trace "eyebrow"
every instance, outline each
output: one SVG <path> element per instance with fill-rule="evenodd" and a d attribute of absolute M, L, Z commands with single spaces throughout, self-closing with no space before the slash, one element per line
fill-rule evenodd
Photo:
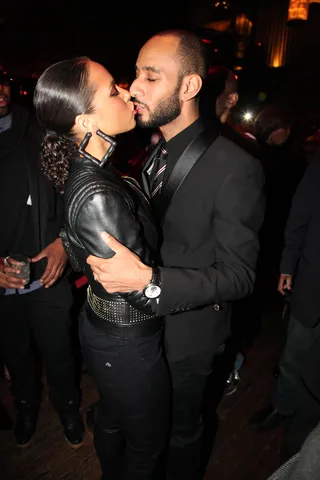
<path fill-rule="evenodd" d="M 149 66 L 145 66 L 141 68 L 141 70 L 146 71 L 152 72 L 153 73 L 160 74 L 161 72 L 161 70 L 156 68 L 157 67 Z M 136 68 L 136 71 L 140 69 L 139 68 L 136 64 L 135 70 Z"/>

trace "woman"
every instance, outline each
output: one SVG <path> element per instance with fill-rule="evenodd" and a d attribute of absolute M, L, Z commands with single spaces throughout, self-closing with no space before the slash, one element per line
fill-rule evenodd
<path fill-rule="evenodd" d="M 116 85 L 110 73 L 97 63 L 83 57 L 57 63 L 48 68 L 38 80 L 34 100 L 38 120 L 47 133 L 43 145 L 41 164 L 44 172 L 65 195 L 66 210 L 65 243 L 71 262 L 82 269 L 89 281 L 88 296 L 79 321 L 80 338 L 86 362 L 99 388 L 100 395 L 99 410 L 94 432 L 96 449 L 105 479 L 153 480 L 159 456 L 165 445 L 168 426 L 169 380 L 161 345 L 162 320 L 154 316 L 150 299 L 142 291 L 124 295 L 108 294 L 94 278 L 91 270 L 85 262 L 90 253 L 105 258 L 112 257 L 114 253 L 102 241 L 101 232 L 108 231 L 151 265 L 151 253 L 157 249 L 157 232 L 149 210 L 149 204 L 135 184 L 122 180 L 108 161 L 115 146 L 114 136 L 133 129 L 135 125 L 134 109 L 129 93 Z"/>

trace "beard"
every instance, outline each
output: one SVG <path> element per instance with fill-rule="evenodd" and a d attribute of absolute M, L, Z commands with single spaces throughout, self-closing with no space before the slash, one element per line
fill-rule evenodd
<path fill-rule="evenodd" d="M 0 107 L 0 118 L 5 117 L 7 114 L 8 116 L 9 110 L 9 106 L 4 106 L 6 107 Z"/>
<path fill-rule="evenodd" d="M 179 94 L 181 85 L 181 81 L 179 81 L 174 91 L 170 97 L 157 106 L 155 110 L 151 113 L 147 106 L 144 107 L 149 110 L 150 114 L 149 120 L 144 121 L 139 114 L 136 117 L 137 124 L 142 128 L 150 128 L 157 129 L 172 122 L 174 120 L 181 114 L 181 106 L 179 98 Z"/>

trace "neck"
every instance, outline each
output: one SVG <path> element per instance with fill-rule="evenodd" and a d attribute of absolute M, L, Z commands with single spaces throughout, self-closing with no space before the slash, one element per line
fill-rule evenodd
<path fill-rule="evenodd" d="M 186 112 L 182 110 L 180 115 L 173 121 L 166 125 L 160 128 L 161 131 L 164 137 L 166 142 L 174 137 L 191 125 L 195 121 L 199 118 L 199 110 L 197 105 L 193 103 L 192 107 L 191 104 Z"/>

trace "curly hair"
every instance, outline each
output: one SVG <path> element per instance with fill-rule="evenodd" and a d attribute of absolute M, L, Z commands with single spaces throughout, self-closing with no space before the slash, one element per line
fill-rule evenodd
<path fill-rule="evenodd" d="M 48 133 L 45 137 L 41 146 L 40 168 L 42 172 L 54 185 L 60 193 L 63 193 L 65 183 L 68 177 L 71 163 L 71 161 L 77 154 L 77 147 L 74 141 L 56 133 Z"/>
<path fill-rule="evenodd" d="M 74 138 L 73 129 L 77 115 L 94 113 L 92 101 L 97 86 L 88 84 L 89 76 L 87 66 L 89 61 L 88 57 L 79 57 L 53 64 L 43 72 L 37 83 L 34 96 L 34 104 L 38 121 L 46 134 L 42 143 L 40 165 L 41 170 L 60 192 L 63 192 L 65 183 L 68 177 L 71 160 L 77 157 L 77 144 Z"/>

